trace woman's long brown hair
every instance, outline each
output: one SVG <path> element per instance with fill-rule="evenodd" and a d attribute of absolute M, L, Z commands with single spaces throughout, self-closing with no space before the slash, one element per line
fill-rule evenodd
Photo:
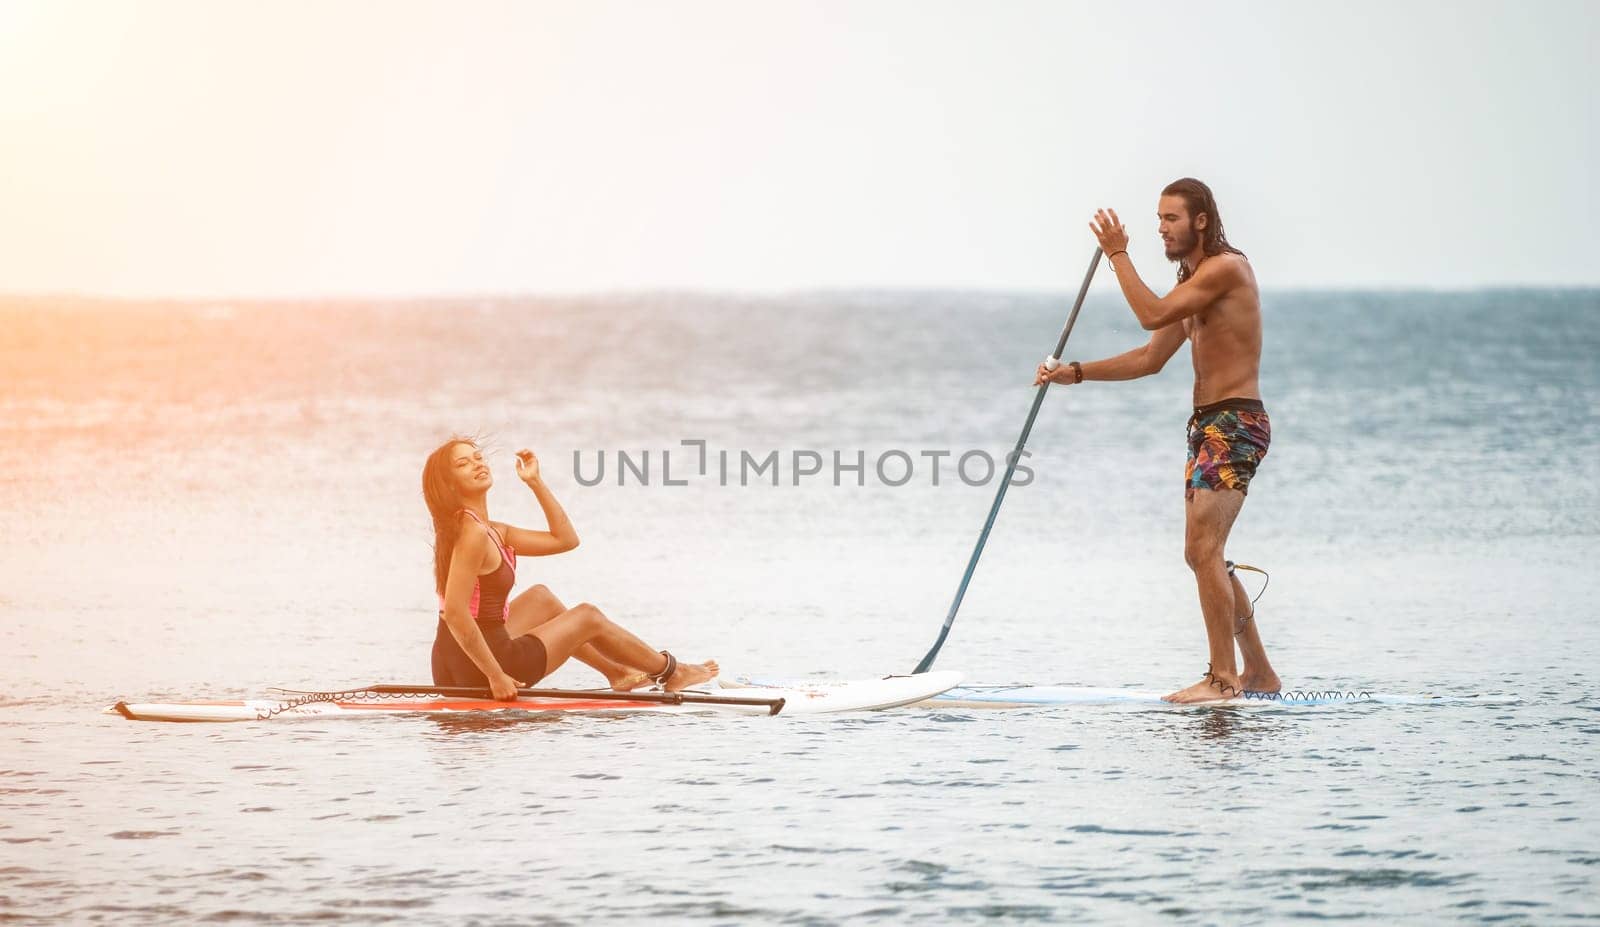
<path fill-rule="evenodd" d="M 443 596 L 451 558 L 461 532 L 460 514 L 465 505 L 453 473 L 453 449 L 462 443 L 477 449 L 476 440 L 453 435 L 449 440 L 429 454 L 422 471 L 422 492 L 433 523 L 434 533 L 434 569 L 437 594 Z"/>

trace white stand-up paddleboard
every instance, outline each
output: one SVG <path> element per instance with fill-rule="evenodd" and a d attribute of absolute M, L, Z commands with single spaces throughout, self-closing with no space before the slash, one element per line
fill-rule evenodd
<path fill-rule="evenodd" d="M 1180 708 L 1196 706 L 1163 702 L 1164 692 L 1140 689 L 1052 685 L 987 685 L 973 684 L 950 687 L 916 705 L 922 708 L 972 708 L 981 709 L 1036 708 L 1111 705 L 1144 705 Z M 1515 695 L 1411 695 L 1351 690 L 1286 690 L 1276 694 L 1249 694 L 1240 697 L 1196 704 L 1213 706 L 1300 707 L 1365 704 L 1404 705 L 1480 704 L 1508 704 L 1520 701 Z M 799 681 L 756 677 L 739 677 L 735 682 L 721 681 L 724 687 L 750 692 L 805 686 L 826 687 L 837 683 Z"/>
<path fill-rule="evenodd" d="M 1070 686 L 996 685 L 970 685 L 951 688 L 922 703 L 919 707 L 938 708 L 1002 708 L 1055 707 L 1133 704 L 1191 707 L 1163 701 L 1164 692 L 1148 690 Z M 1318 706 L 1370 704 L 1401 705 L 1475 704 L 1504 704 L 1519 701 L 1515 696 L 1491 695 L 1411 695 L 1351 690 L 1286 690 L 1271 695 L 1248 693 L 1240 697 L 1197 704 L 1259 707 Z"/>
<path fill-rule="evenodd" d="M 503 714 L 508 712 L 645 713 L 693 714 L 708 713 L 805 715 L 886 709 L 920 702 L 960 683 L 961 675 L 953 671 L 912 676 L 851 681 L 823 686 L 802 683 L 788 687 L 766 687 L 736 694 L 717 691 L 689 690 L 679 693 L 646 692 L 630 694 L 598 690 L 591 692 L 561 691 L 561 697 L 544 696 L 534 689 L 513 701 L 496 701 L 481 697 L 377 692 L 370 688 L 337 693 L 306 693 L 279 700 L 213 700 L 164 703 L 132 703 L 120 701 L 106 710 L 132 720 L 187 722 L 215 722 L 347 718 L 410 714 L 445 715 Z"/>
<path fill-rule="evenodd" d="M 826 711 L 875 710 L 922 703 L 927 699 L 959 685 L 963 677 L 958 671 L 935 671 L 921 674 L 896 675 L 860 680 L 769 680 L 758 677 L 719 678 L 716 683 L 723 692 L 733 695 L 763 698 L 777 696 L 786 698 L 784 713 L 821 713 Z M 925 690 L 932 690 L 929 694 L 918 695 Z"/>

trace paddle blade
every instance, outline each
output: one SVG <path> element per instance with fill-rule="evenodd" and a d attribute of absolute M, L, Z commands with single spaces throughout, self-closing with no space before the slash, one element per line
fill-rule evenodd
<path fill-rule="evenodd" d="M 936 642 L 917 665 L 913 672 L 913 675 L 926 673 L 930 671 L 938 654 L 949 634 L 950 626 L 947 624 L 942 626 Z"/>

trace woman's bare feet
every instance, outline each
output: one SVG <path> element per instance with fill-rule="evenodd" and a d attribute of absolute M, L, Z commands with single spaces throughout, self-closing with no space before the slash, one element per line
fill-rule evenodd
<path fill-rule="evenodd" d="M 1242 675 L 1244 690 L 1255 693 L 1277 693 L 1282 689 L 1282 683 L 1276 673 L 1269 669 L 1263 672 L 1253 672 L 1248 665 Z"/>
<path fill-rule="evenodd" d="M 676 669 L 666 682 L 663 688 L 669 692 L 678 691 L 713 679 L 719 674 L 719 667 L 715 660 L 709 660 L 702 664 L 679 663 Z"/>
<path fill-rule="evenodd" d="M 651 677 L 643 672 L 636 672 L 619 675 L 608 680 L 611 690 L 622 692 L 632 691 L 648 685 L 652 682 Z"/>
<path fill-rule="evenodd" d="M 668 691 L 676 691 L 714 679 L 719 674 L 719 665 L 712 659 L 703 664 L 678 663 L 672 674 L 667 680 L 664 688 Z M 622 673 L 608 679 L 609 687 L 615 691 L 633 691 L 654 683 L 654 677 L 642 671 Z"/>

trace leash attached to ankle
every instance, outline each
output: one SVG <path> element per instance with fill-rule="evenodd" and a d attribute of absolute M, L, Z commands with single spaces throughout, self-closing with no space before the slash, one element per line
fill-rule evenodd
<path fill-rule="evenodd" d="M 1211 687 L 1215 688 L 1227 697 L 1238 697 L 1243 691 L 1242 689 L 1234 686 L 1223 681 L 1216 677 L 1212 670 L 1212 664 L 1208 663 L 1208 670 L 1203 674 L 1203 678 L 1207 679 Z"/>
<path fill-rule="evenodd" d="M 664 656 L 666 663 L 664 669 L 658 673 L 648 677 L 658 686 L 664 688 L 666 683 L 677 669 L 678 662 L 674 656 L 669 652 L 664 650 L 659 652 Z"/>
<path fill-rule="evenodd" d="M 1226 572 L 1231 577 L 1236 576 L 1236 570 L 1243 570 L 1261 574 L 1266 578 L 1260 591 L 1250 600 L 1251 614 L 1241 618 L 1236 616 L 1235 620 L 1237 629 L 1234 633 L 1236 637 L 1244 632 L 1243 624 L 1254 619 L 1254 607 L 1270 584 L 1270 575 L 1265 570 L 1251 565 L 1225 560 Z"/>

